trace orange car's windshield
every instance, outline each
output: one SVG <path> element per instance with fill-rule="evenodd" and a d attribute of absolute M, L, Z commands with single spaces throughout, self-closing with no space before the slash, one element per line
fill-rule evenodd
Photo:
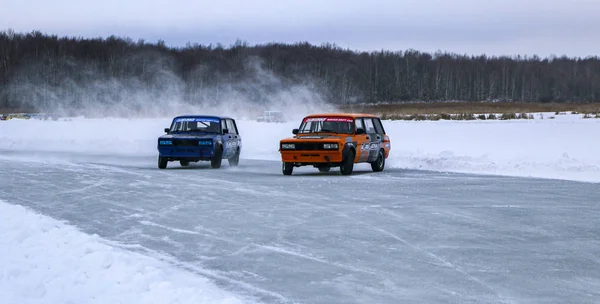
<path fill-rule="evenodd" d="M 354 120 L 349 117 L 312 117 L 304 119 L 299 129 L 299 133 L 329 133 L 350 134 L 354 134 Z"/>

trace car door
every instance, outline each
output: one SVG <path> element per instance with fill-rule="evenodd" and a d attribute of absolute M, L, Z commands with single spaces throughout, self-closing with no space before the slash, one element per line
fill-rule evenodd
<path fill-rule="evenodd" d="M 367 162 L 374 162 L 377 158 L 378 152 L 381 146 L 381 142 L 384 137 L 376 132 L 375 123 L 372 118 L 368 117 L 364 117 L 363 120 L 364 125 L 367 135 L 367 142 L 361 148 L 367 151 L 368 155 Z"/>
<path fill-rule="evenodd" d="M 228 158 L 232 155 L 231 142 L 233 138 L 233 136 L 229 130 L 228 129 L 227 119 L 222 119 L 221 122 L 221 131 L 222 137 L 221 135 L 223 146 L 223 158 Z"/>
<path fill-rule="evenodd" d="M 235 123 L 230 119 L 223 119 L 222 127 L 224 132 L 226 128 L 227 133 L 223 133 L 224 151 L 224 157 L 229 158 L 234 156 L 238 146 L 239 137 Z"/>
<path fill-rule="evenodd" d="M 369 143 L 369 135 L 365 133 L 361 134 L 357 134 L 355 135 L 356 145 L 356 151 L 358 155 L 358 162 L 366 162 L 368 159 L 369 155 L 369 151 L 363 148 L 366 143 Z M 363 120 L 363 119 L 359 117 L 355 119 L 355 130 L 362 129 L 366 131 Z"/>
<path fill-rule="evenodd" d="M 233 141 L 232 146 L 234 147 L 234 151 L 235 153 L 236 149 L 241 148 L 241 137 L 237 128 L 237 125 L 234 119 L 228 119 L 228 128 L 232 134 L 233 136 Z"/>
<path fill-rule="evenodd" d="M 384 149 L 385 152 L 387 156 L 387 154 L 391 148 L 391 144 L 388 136 L 386 135 L 385 130 L 381 121 L 379 118 L 374 118 L 373 120 L 376 131 L 377 137 L 379 143 L 379 147 Z"/>

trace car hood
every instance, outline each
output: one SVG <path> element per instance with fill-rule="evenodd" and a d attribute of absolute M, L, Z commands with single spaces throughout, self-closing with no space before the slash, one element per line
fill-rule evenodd
<path fill-rule="evenodd" d="M 210 134 L 166 134 L 168 135 L 163 135 L 158 138 L 160 139 L 212 139 L 219 136 L 220 135 Z"/>
<path fill-rule="evenodd" d="M 283 140 L 290 141 L 295 141 L 315 140 L 317 141 L 330 139 L 328 140 L 335 140 L 337 141 L 350 137 L 350 134 L 340 134 L 336 135 L 328 134 L 307 134 L 305 135 L 299 135 L 291 137 L 286 138 Z"/>

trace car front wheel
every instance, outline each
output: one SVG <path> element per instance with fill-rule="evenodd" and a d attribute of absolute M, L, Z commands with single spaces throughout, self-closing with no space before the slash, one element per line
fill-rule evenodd
<path fill-rule="evenodd" d="M 158 160 L 158 168 L 161 169 L 165 169 L 167 166 L 167 162 L 169 161 L 165 158 L 159 155 Z"/>
<path fill-rule="evenodd" d="M 213 158 L 211 160 L 211 168 L 219 168 L 221 167 L 222 159 L 222 152 L 223 154 L 222 146 L 221 148 L 220 146 L 216 148 L 215 151 Z"/>
<path fill-rule="evenodd" d="M 282 165 L 282 173 L 285 175 L 291 175 L 293 171 L 294 165 L 293 167 L 293 163 L 285 162 L 283 162 Z"/>
<path fill-rule="evenodd" d="M 348 153 L 340 166 L 340 171 L 342 175 L 348 175 L 352 174 L 353 170 L 355 154 L 352 150 L 348 152 Z"/>

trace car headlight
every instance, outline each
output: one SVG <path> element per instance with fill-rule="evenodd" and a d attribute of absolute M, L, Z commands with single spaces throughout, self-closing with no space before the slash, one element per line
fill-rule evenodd
<path fill-rule="evenodd" d="M 336 143 L 327 143 L 323 145 L 323 148 L 326 149 L 338 149 L 338 144 Z"/>
<path fill-rule="evenodd" d="M 160 142 L 159 140 L 159 145 L 172 145 L 172 141 L 170 140 L 161 140 Z"/>
<path fill-rule="evenodd" d="M 295 144 L 285 144 L 285 143 L 281 145 L 281 148 L 284 149 L 295 149 Z"/>
<path fill-rule="evenodd" d="M 212 145 L 212 141 L 208 140 L 200 140 L 198 143 L 198 145 L 204 146 L 211 145 Z"/>

